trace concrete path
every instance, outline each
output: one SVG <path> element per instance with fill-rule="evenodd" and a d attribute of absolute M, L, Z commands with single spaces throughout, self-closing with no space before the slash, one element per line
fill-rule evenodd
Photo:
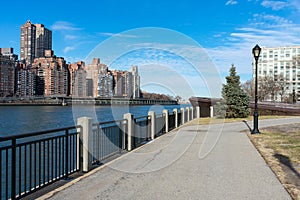
<path fill-rule="evenodd" d="M 59 200 L 64 199 L 140 199 L 210 199 L 234 200 L 249 199 L 276 199 L 280 200 L 291 199 L 289 195 L 283 187 L 252 144 L 245 132 L 245 130 L 249 131 L 246 125 L 242 122 L 235 123 L 212 125 L 200 125 L 184 127 L 176 131 L 171 132 L 140 148 L 117 159 L 106 166 L 97 169 L 89 173 L 83 178 L 72 181 L 72 185 L 54 194 L 51 198 Z M 300 123 L 300 117 L 296 118 L 269 120 L 262 120 L 258 123 L 260 128 L 267 126 L 294 123 Z M 51 193 L 40 198 L 50 197 Z"/>

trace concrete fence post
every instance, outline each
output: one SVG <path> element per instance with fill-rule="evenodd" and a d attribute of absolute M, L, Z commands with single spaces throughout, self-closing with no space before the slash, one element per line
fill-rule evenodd
<path fill-rule="evenodd" d="M 213 106 L 210 106 L 210 118 L 213 118 L 214 116 L 214 111 L 213 108 L 214 110 Z"/>
<path fill-rule="evenodd" d="M 181 113 L 181 124 L 184 124 L 185 122 L 185 109 L 183 108 L 180 109 Z"/>
<path fill-rule="evenodd" d="M 190 111 L 189 107 L 186 108 L 187 112 L 187 122 L 191 121 L 190 120 Z"/>
<path fill-rule="evenodd" d="M 200 107 L 198 105 L 196 108 L 197 116 L 197 118 L 200 118 Z"/>
<path fill-rule="evenodd" d="M 193 107 L 190 107 L 191 116 L 191 120 L 195 119 L 194 118 L 194 111 Z"/>
<path fill-rule="evenodd" d="M 133 134 L 134 129 L 134 125 L 133 116 L 131 113 L 128 113 L 124 114 L 123 118 L 127 120 L 128 125 L 127 130 L 127 150 L 130 151 L 132 150 L 132 137 L 134 133 Z"/>
<path fill-rule="evenodd" d="M 175 116 L 175 128 L 179 127 L 178 126 L 178 111 L 175 107 L 173 110 L 173 112 Z"/>
<path fill-rule="evenodd" d="M 82 158 L 81 168 L 83 172 L 87 172 L 91 169 L 92 161 L 92 152 L 93 146 L 92 137 L 92 119 L 87 117 L 82 117 L 77 119 L 77 125 L 80 125 L 82 128 L 79 135 L 81 142 L 80 148 L 82 149 L 80 157 Z"/>
<path fill-rule="evenodd" d="M 169 118 L 168 111 L 169 110 L 165 109 L 163 110 L 163 114 L 165 114 L 165 129 L 166 133 L 169 132 Z"/>
<path fill-rule="evenodd" d="M 151 123 L 150 127 L 151 125 L 151 139 L 152 141 L 155 137 L 155 123 L 156 119 L 155 116 L 155 112 L 153 111 L 149 111 L 148 114 L 148 116 L 150 116 Z"/>

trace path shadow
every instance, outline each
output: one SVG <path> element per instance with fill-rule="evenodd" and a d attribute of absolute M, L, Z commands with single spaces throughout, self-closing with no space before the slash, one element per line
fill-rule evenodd
<path fill-rule="evenodd" d="M 276 158 L 283 164 L 289 168 L 300 180 L 300 175 L 299 173 L 294 167 L 289 158 L 290 157 L 284 156 L 286 155 L 278 154 L 277 153 L 273 156 Z"/>
<path fill-rule="evenodd" d="M 252 130 L 247 121 L 245 120 L 243 120 L 243 121 L 248 128 L 251 133 Z"/>

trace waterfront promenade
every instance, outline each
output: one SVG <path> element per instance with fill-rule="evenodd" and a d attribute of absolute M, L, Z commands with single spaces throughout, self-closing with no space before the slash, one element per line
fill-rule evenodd
<path fill-rule="evenodd" d="M 154 199 L 226 199 L 230 200 L 239 199 L 291 199 L 289 195 L 272 172 L 250 141 L 245 131 L 249 131 L 246 125 L 242 122 L 212 125 L 202 125 L 184 126 L 179 129 L 166 134 L 150 143 L 139 148 L 111 162 L 107 165 L 98 168 L 86 174 L 78 179 L 73 180 L 64 186 L 44 195 L 40 199 L 48 198 L 53 199 Z M 300 117 L 269 120 L 261 120 L 259 124 L 260 128 L 269 126 L 293 123 L 300 123 Z"/>

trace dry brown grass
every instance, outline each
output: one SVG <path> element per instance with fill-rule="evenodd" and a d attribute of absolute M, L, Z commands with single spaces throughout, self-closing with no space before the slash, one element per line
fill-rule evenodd
<path fill-rule="evenodd" d="M 253 120 L 253 116 L 250 116 L 246 118 L 227 118 L 223 119 L 215 118 L 201 118 L 195 119 L 186 124 L 189 125 L 197 125 L 202 124 L 200 125 L 214 124 L 227 123 L 238 122 L 242 122 L 244 120 L 249 121 Z M 260 116 L 259 119 L 261 120 L 268 119 L 285 118 L 289 116 L 277 116 L 271 115 L 269 116 Z"/>

